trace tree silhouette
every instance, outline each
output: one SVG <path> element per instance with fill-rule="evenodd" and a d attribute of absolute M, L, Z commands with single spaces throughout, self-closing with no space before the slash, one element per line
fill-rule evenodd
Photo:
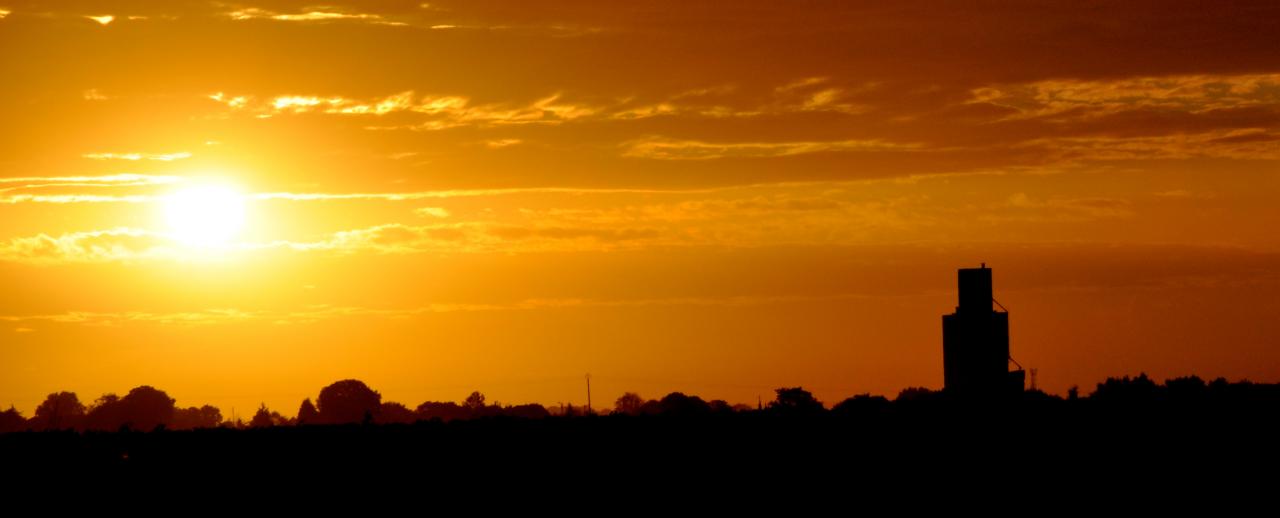
<path fill-rule="evenodd" d="M 134 388 L 122 398 L 110 393 L 106 394 L 99 398 L 89 410 L 85 420 L 87 428 L 103 430 L 115 430 L 126 427 L 136 430 L 148 431 L 163 425 L 168 426 L 173 420 L 175 412 L 174 400 L 164 392 L 153 387 L 144 385 Z"/>
<path fill-rule="evenodd" d="M 686 417 L 691 416 L 700 416 L 710 413 L 710 406 L 698 396 L 690 396 L 680 392 L 672 392 L 658 401 L 659 411 L 665 415 Z"/>
<path fill-rule="evenodd" d="M 525 404 L 506 407 L 502 410 L 502 415 L 530 419 L 543 418 L 549 415 L 548 409 L 539 404 Z"/>
<path fill-rule="evenodd" d="M 473 391 L 464 401 L 462 406 L 473 412 L 481 410 L 485 407 L 485 401 L 486 399 L 484 395 L 478 391 Z"/>
<path fill-rule="evenodd" d="M 832 407 L 832 412 L 840 415 L 864 417 L 870 415 L 879 415 L 888 411 L 891 406 L 890 401 L 883 396 L 867 394 L 860 394 L 846 399 Z"/>
<path fill-rule="evenodd" d="M 21 413 L 11 405 L 10 408 L 0 413 L 0 433 L 18 431 L 26 428 L 26 419 L 22 417 Z"/>
<path fill-rule="evenodd" d="M 382 423 L 399 423 L 404 424 L 416 422 L 416 415 L 403 404 L 395 402 L 384 402 L 381 405 L 377 422 Z"/>
<path fill-rule="evenodd" d="M 811 393 L 800 387 L 776 388 L 776 399 L 769 403 L 769 408 L 775 411 L 792 414 L 805 414 L 820 413 L 825 410 L 821 402 L 815 399 Z"/>
<path fill-rule="evenodd" d="M 1160 387 L 1144 373 L 1140 373 L 1137 377 L 1131 378 L 1127 376 L 1120 378 L 1111 377 L 1099 384 L 1090 399 L 1106 403 L 1117 404 L 1137 404 L 1154 402 L 1158 398 Z"/>
<path fill-rule="evenodd" d="M 180 430 L 184 430 L 204 428 L 213 428 L 218 426 L 222 423 L 223 418 L 219 409 L 210 405 L 204 405 L 201 407 L 176 408 L 171 428 Z"/>
<path fill-rule="evenodd" d="M 940 393 L 924 387 L 908 387 L 899 391 L 895 399 L 895 403 L 910 402 L 926 402 L 936 399 Z"/>
<path fill-rule="evenodd" d="M 115 430 L 124 424 L 123 409 L 119 403 L 119 397 L 113 393 L 107 393 L 99 397 L 89 408 L 86 415 L 85 424 L 86 428 L 100 430 Z"/>
<path fill-rule="evenodd" d="M 460 419 L 464 419 L 468 417 L 468 411 L 454 402 L 434 402 L 428 401 L 421 404 L 416 408 L 415 413 L 419 420 L 427 420 L 438 419 L 445 422 Z"/>
<path fill-rule="evenodd" d="M 636 393 L 632 392 L 626 392 L 615 400 L 613 413 L 629 415 L 638 415 L 644 403 L 643 398 Z"/>
<path fill-rule="evenodd" d="M 265 405 L 265 403 L 261 403 L 259 408 L 251 419 L 249 425 L 252 428 L 260 428 L 271 427 L 275 425 L 272 415 L 268 408 Z"/>
<path fill-rule="evenodd" d="M 349 379 L 336 382 L 321 390 L 318 400 L 318 409 L 321 422 L 336 424 L 371 422 L 376 418 L 381 404 L 381 395 L 358 380 Z"/>
<path fill-rule="evenodd" d="M 313 424 L 317 424 L 320 420 L 319 413 L 315 406 L 309 398 L 306 398 L 301 404 L 297 416 L 296 421 L 298 425 Z"/>
<path fill-rule="evenodd" d="M 1207 401 L 1209 391 L 1208 386 L 1203 380 L 1197 376 L 1192 376 L 1169 379 L 1165 381 L 1165 391 L 1169 400 L 1181 404 L 1200 404 Z"/>
<path fill-rule="evenodd" d="M 49 394 L 45 400 L 36 409 L 30 424 L 33 429 L 67 429 L 80 427 L 85 416 L 86 408 L 79 400 L 75 393 L 63 391 Z"/>
<path fill-rule="evenodd" d="M 175 400 L 171 398 L 164 392 L 153 387 L 144 385 L 135 388 L 119 400 L 127 424 L 137 430 L 151 430 L 162 425 L 167 425 L 172 421 L 175 410 Z"/>

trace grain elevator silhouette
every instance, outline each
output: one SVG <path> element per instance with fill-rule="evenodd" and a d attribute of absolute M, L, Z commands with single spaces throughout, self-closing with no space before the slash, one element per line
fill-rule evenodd
<path fill-rule="evenodd" d="M 943 340 L 944 392 L 960 398 L 975 399 L 995 399 L 1018 395 L 1024 390 L 1025 372 L 1010 355 L 1008 311 L 993 298 L 992 270 L 983 263 L 980 268 L 963 268 L 958 270 L 958 305 L 954 314 L 943 315 Z M 1018 367 L 1010 371 L 1010 362 Z"/>

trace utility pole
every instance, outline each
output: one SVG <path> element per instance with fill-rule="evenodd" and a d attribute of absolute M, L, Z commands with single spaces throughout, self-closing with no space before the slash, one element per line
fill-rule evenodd
<path fill-rule="evenodd" d="M 591 416 L 592 412 L 591 406 L 590 383 L 590 378 L 591 376 L 588 372 L 585 376 L 586 380 L 587 394 L 587 407 L 586 414 Z"/>

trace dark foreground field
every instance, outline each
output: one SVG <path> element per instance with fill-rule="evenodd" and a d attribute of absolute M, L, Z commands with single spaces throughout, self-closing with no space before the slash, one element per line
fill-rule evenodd
<path fill-rule="evenodd" d="M 1118 501 L 1134 512 L 1206 502 L 1221 514 L 1232 506 L 1270 505 L 1280 483 L 1280 385 L 1224 382 L 1156 385 L 1143 378 L 1105 382 L 1091 396 L 1062 398 L 1035 392 L 981 404 L 935 392 L 905 391 L 896 399 L 856 396 L 827 409 L 798 390 L 779 390 L 778 400 L 758 410 L 716 405 L 676 393 L 612 415 L 550 415 L 476 404 L 473 411 L 392 424 L 374 400 L 346 418 L 348 424 L 296 424 L 299 420 L 269 420 L 264 406 L 254 423 L 178 430 L 160 424 L 147 431 L 94 428 L 94 418 L 112 405 L 93 406 L 74 429 L 56 431 L 42 412 L 22 424 L 27 430 L 0 434 L 0 494 L 35 500 L 24 487 L 57 492 L 69 501 L 127 507 L 158 498 L 204 510 L 220 498 L 267 500 L 283 511 L 353 505 L 390 512 L 409 504 L 430 511 L 446 506 L 520 509 L 591 502 L 621 512 L 638 507 L 672 509 L 695 502 L 703 509 L 752 509 L 767 501 L 790 514 L 827 514 L 834 504 L 844 511 L 861 509 L 864 501 L 888 502 L 905 510 L 957 507 L 1032 512 L 1042 506 L 1095 513 Z M 319 419 L 341 404 L 323 398 Z M 424 402 L 416 416 L 443 406 Z M 1030 503 L 1009 507 L 1010 498 Z M 172 399 L 152 398 L 170 407 Z M 150 503 L 150 509 L 176 509 Z"/>
<path fill-rule="evenodd" d="M 829 482 L 916 484 L 1014 483 L 1030 480 L 1099 484 L 1235 476 L 1243 469 L 1274 473 L 1280 441 L 1279 409 L 1209 408 L 998 408 L 937 405 L 929 408 L 869 412 L 864 415 L 781 415 L 765 411 L 703 416 L 589 416 L 530 419 L 492 418 L 448 422 L 426 421 L 413 424 L 319 425 L 248 429 L 209 429 L 184 431 L 56 432 L 19 432 L 0 435 L 0 462 L 8 472 L 166 476 L 220 473 L 266 479 L 354 477 L 416 480 L 446 484 L 470 481 L 492 485 L 576 483 L 602 485 L 658 480 L 674 486 L 715 484 L 748 487 Z"/>

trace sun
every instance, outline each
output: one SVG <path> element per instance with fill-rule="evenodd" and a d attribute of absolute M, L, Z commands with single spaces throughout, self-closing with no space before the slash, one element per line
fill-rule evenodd
<path fill-rule="evenodd" d="M 211 247 L 226 246 L 237 236 L 244 225 L 246 217 L 245 196 L 234 188 L 224 185 L 209 184 L 188 187 L 171 193 L 164 198 L 164 216 L 172 238 L 190 246 Z"/>

